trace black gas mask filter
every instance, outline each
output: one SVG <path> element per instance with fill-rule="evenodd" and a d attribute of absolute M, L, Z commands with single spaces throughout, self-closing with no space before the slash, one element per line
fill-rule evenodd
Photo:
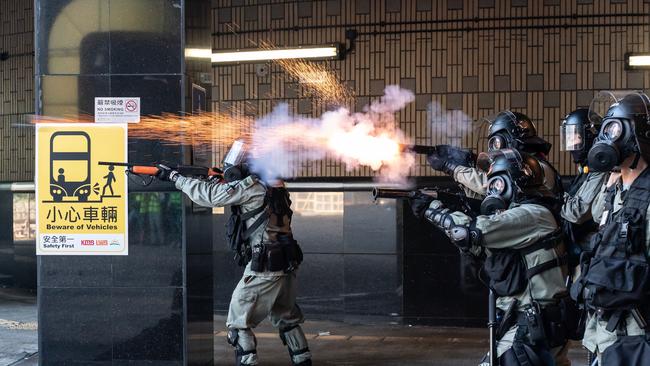
<path fill-rule="evenodd" d="M 589 151 L 588 156 L 588 164 L 591 170 L 599 172 L 608 172 L 621 165 L 625 159 L 636 153 L 637 157 L 630 168 L 634 169 L 638 162 L 639 150 L 634 131 L 634 126 L 633 122 L 627 119 L 617 118 L 604 119 L 604 121 L 598 136 L 593 146 Z"/>

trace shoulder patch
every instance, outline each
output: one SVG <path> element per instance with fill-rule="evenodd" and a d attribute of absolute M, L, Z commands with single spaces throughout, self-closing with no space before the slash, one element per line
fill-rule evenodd
<path fill-rule="evenodd" d="M 239 185 L 245 190 L 251 187 L 256 183 L 257 183 L 257 180 L 252 177 L 254 176 L 249 176 L 239 182 Z"/>

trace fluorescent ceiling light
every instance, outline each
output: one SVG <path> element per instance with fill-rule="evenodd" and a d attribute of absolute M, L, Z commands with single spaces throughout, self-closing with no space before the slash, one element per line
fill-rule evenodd
<path fill-rule="evenodd" d="M 284 59 L 334 59 L 339 57 L 339 47 L 335 45 L 330 46 L 307 47 L 276 49 L 260 49 L 248 50 L 226 51 L 220 51 L 212 53 L 212 63 L 230 63 L 273 60 Z"/>
<path fill-rule="evenodd" d="M 212 55 L 212 51 L 213 50 L 209 49 L 189 48 L 185 48 L 185 57 L 190 58 L 196 58 L 211 59 Z"/>
<path fill-rule="evenodd" d="M 630 53 L 625 55 L 625 60 L 626 68 L 631 69 L 646 68 L 650 68 L 650 53 L 640 54 L 634 54 Z"/>

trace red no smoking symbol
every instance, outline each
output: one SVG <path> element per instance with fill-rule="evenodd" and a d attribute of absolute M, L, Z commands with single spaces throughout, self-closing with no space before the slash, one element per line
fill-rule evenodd
<path fill-rule="evenodd" d="M 130 112 L 133 112 L 137 110 L 138 106 L 137 102 L 134 100 L 127 100 L 125 105 L 125 109 Z"/>

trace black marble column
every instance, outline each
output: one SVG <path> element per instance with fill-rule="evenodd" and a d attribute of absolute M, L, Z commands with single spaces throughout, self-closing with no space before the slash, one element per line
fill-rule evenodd
<path fill-rule="evenodd" d="M 143 187 L 129 183 L 129 256 L 42 256 L 38 258 L 39 332 L 40 363 L 46 365 L 208 365 L 213 364 L 212 315 L 212 272 L 211 249 L 210 227 L 209 212 L 193 208 L 187 199 L 169 185 L 159 184 Z M 185 103 L 189 79 L 184 58 L 186 13 L 186 0 L 107 0 L 99 1 L 77 0 L 36 0 L 36 58 L 37 112 L 57 117 L 92 113 L 95 96 L 140 96 L 143 114 L 177 113 L 187 110 Z M 165 145 L 155 141 L 129 139 L 129 161 L 136 163 L 163 161 L 185 163 L 192 160 L 192 148 Z"/>
<path fill-rule="evenodd" d="M 14 285 L 14 259 L 13 236 L 13 195 L 8 184 L 4 186 L 0 186 L 0 217 L 6 218 L 1 220 L 0 221 L 0 286 L 9 287 Z"/>

